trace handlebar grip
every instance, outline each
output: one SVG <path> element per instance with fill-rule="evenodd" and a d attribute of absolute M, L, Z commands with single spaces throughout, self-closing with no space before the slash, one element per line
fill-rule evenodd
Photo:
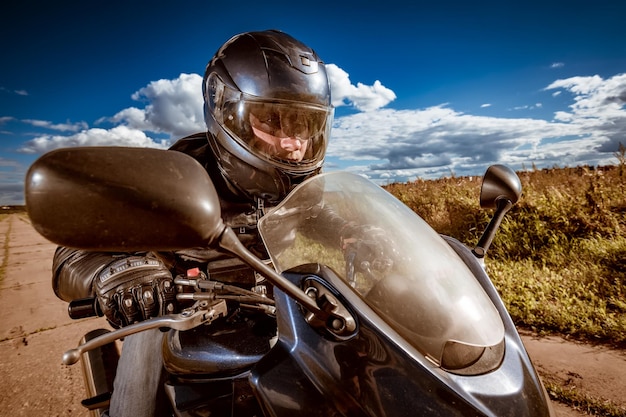
<path fill-rule="evenodd" d="M 68 306 L 68 313 L 71 319 L 80 319 L 95 316 L 101 316 L 102 314 L 98 306 L 97 305 L 96 298 L 85 298 L 71 301 Z"/>

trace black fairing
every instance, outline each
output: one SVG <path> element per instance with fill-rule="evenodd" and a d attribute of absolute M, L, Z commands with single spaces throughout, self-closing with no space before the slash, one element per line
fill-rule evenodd
<path fill-rule="evenodd" d="M 500 314 L 505 327 L 506 353 L 503 363 L 499 369 L 483 377 L 484 381 L 476 385 L 477 389 L 474 393 L 475 397 L 479 399 L 487 405 L 494 411 L 494 415 L 526 416 L 547 416 L 553 414 L 549 398 L 527 353 L 513 322 L 496 289 L 482 266 L 467 247 L 457 240 L 447 236 L 442 236 L 468 266 L 486 292 Z M 497 384 L 504 384 L 508 383 L 516 389 L 511 389 L 508 395 L 498 396 Z M 458 379 L 469 380 L 471 376 Z"/>
<path fill-rule="evenodd" d="M 474 376 L 453 375 L 436 367 L 403 340 L 373 313 L 365 304 L 331 269 L 318 265 L 306 265 L 283 274 L 298 286 L 304 278 L 313 278 L 325 283 L 342 303 L 352 311 L 358 326 L 355 337 L 345 341 L 338 341 L 314 329 L 305 322 L 301 308 L 278 290 L 275 295 L 278 311 L 279 343 L 252 369 L 250 381 L 267 415 L 292 417 L 296 412 L 300 416 L 401 416 L 408 415 L 457 416 L 550 416 L 550 406 L 540 382 L 512 322 L 491 282 L 471 253 L 459 241 L 445 238 L 468 265 L 498 309 L 506 328 L 506 352 L 503 362 L 499 368 L 487 374 Z"/>
<path fill-rule="evenodd" d="M 239 375 L 248 371 L 270 350 L 270 341 L 275 335 L 275 322 L 273 318 L 260 314 L 244 316 L 238 313 L 226 319 L 220 319 L 214 322 L 209 326 L 203 326 L 187 331 L 170 330 L 165 338 L 163 351 L 165 368 L 171 374 L 175 375 L 178 379 L 191 380 L 201 380 L 226 378 Z"/>

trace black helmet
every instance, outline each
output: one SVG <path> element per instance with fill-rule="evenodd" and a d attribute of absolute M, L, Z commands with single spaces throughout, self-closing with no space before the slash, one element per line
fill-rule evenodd
<path fill-rule="evenodd" d="M 271 30 L 245 33 L 234 36 L 221 47 L 207 66 L 203 82 L 205 116 L 210 144 L 217 158 L 221 173 L 233 191 L 242 196 L 251 199 L 261 198 L 271 203 L 280 201 L 294 185 L 319 171 L 324 159 L 333 116 L 329 83 L 324 64 L 312 49 L 283 32 Z"/>

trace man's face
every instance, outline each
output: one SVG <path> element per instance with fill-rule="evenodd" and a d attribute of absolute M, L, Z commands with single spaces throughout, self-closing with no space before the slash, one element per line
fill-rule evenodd
<path fill-rule="evenodd" d="M 250 124 L 255 135 L 259 140 L 256 146 L 269 155 L 282 159 L 294 162 L 300 162 L 305 156 L 309 143 L 309 133 L 306 120 L 300 120 L 303 116 L 296 113 L 280 113 L 276 111 L 264 111 L 256 114 L 250 113 Z"/>

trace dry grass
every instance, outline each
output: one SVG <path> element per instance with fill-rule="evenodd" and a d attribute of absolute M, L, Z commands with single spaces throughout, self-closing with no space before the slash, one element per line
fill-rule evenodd
<path fill-rule="evenodd" d="M 486 261 L 489 271 L 507 306 L 512 317 L 517 324 L 540 332 L 566 333 L 579 339 L 626 344 L 626 176 L 624 165 L 598 168 L 585 167 L 527 171 L 518 173 L 523 184 L 524 194 L 521 200 L 506 217 L 492 245 Z M 471 246 L 477 242 L 492 213 L 480 210 L 478 204 L 480 181 L 476 178 L 446 178 L 433 181 L 418 181 L 405 184 L 393 184 L 384 187 L 423 217 L 439 232 L 453 236 Z"/>

